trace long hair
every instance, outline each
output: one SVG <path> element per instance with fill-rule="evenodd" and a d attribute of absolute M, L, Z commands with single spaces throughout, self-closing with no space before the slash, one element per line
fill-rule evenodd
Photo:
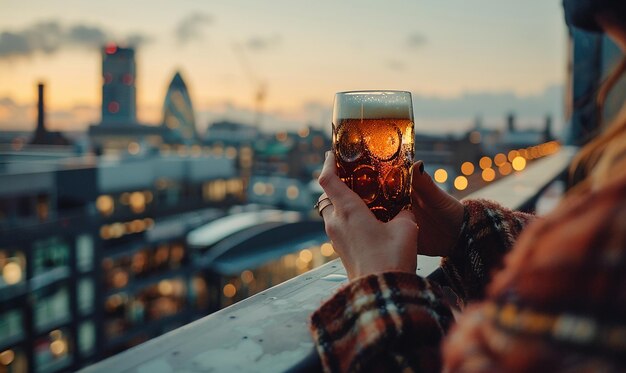
<path fill-rule="evenodd" d="M 609 126 L 583 147 L 574 158 L 570 166 L 570 175 L 573 179 L 577 175 L 583 174 L 582 181 L 571 190 L 570 194 L 582 193 L 605 184 L 626 171 L 626 104 L 621 111 Z M 626 71 L 626 55 L 601 86 L 597 95 L 597 107 L 601 124 L 605 102 L 611 90 Z"/>

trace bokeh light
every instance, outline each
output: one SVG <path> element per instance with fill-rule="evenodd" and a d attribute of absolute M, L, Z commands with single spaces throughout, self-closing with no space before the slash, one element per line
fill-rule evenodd
<path fill-rule="evenodd" d="M 447 181 L 448 177 L 448 174 L 446 170 L 444 169 L 437 169 L 434 173 L 434 177 L 435 181 L 439 183 L 443 183 Z"/>
<path fill-rule="evenodd" d="M 522 157 L 517 157 L 513 160 L 512 165 L 513 169 L 517 171 L 521 171 L 525 169 L 526 165 L 526 160 Z"/>
<path fill-rule="evenodd" d="M 490 182 L 494 180 L 496 175 L 495 171 L 491 168 L 487 168 L 482 171 L 482 179 L 487 182 Z"/>
<path fill-rule="evenodd" d="M 468 179 L 464 176 L 460 176 L 456 177 L 454 182 L 454 186 L 457 190 L 461 191 L 466 189 L 468 185 Z"/>
<path fill-rule="evenodd" d="M 473 163 L 469 162 L 464 162 L 461 166 L 461 171 L 464 175 L 468 176 L 473 174 L 475 169 Z"/>
<path fill-rule="evenodd" d="M 480 168 L 484 170 L 485 169 L 490 168 L 492 165 L 492 161 L 489 157 L 485 156 L 480 159 L 479 164 Z"/>

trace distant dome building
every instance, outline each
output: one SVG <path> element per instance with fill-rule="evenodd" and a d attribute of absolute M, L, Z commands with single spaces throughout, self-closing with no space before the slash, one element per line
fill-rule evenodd
<path fill-rule="evenodd" d="M 190 97 L 185 83 L 180 73 L 176 72 L 169 86 L 165 97 L 163 111 L 163 126 L 170 130 L 171 135 L 167 142 L 188 143 L 193 143 L 197 142 L 198 138 L 196 130 L 194 113 Z"/>

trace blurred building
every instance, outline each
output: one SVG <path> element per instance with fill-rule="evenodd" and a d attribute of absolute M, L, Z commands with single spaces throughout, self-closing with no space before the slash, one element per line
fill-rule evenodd
<path fill-rule="evenodd" d="M 570 52 L 569 77 L 567 93 L 571 96 L 565 101 L 571 104 L 566 109 L 566 118 L 571 122 L 571 126 L 566 126 L 568 132 L 565 137 L 567 143 L 578 145 L 583 145 L 591 139 L 615 118 L 626 101 L 626 77 L 622 76 L 617 82 L 606 99 L 602 110 L 598 110 L 597 99 L 597 94 L 601 85 L 607 79 L 624 57 L 620 48 L 610 39 L 598 33 L 586 32 L 572 27 L 570 31 Z"/>
<path fill-rule="evenodd" d="M 208 312 L 208 307 L 195 307 L 199 293 L 205 294 L 206 285 L 192 278 L 186 235 L 192 230 L 223 215 L 226 209 L 243 201 L 243 186 L 232 159 L 207 154 L 187 155 L 171 154 L 120 159 L 113 157 L 76 157 L 70 153 L 38 153 L 25 149 L 19 152 L 0 152 L 0 177 L 6 182 L 0 183 L 0 351 L 2 368 L 12 372 L 32 371 L 41 372 L 70 371 L 137 344 L 200 317 Z"/>
<path fill-rule="evenodd" d="M 131 48 L 124 48 L 112 43 L 102 47 L 102 92 L 101 123 L 89 127 L 89 135 L 93 148 L 98 154 L 125 151 L 138 144 L 145 148 L 152 148 L 160 146 L 167 135 L 166 127 L 144 125 L 137 122 L 136 113 L 136 75 L 135 50 Z"/>
<path fill-rule="evenodd" d="M 195 117 L 190 96 L 185 83 L 180 73 L 176 72 L 168 87 L 163 106 L 163 125 L 169 129 L 167 142 L 171 143 L 192 144 L 198 142 L 198 136 L 196 128 Z"/>
<path fill-rule="evenodd" d="M 220 144 L 224 146 L 234 146 L 249 145 L 260 139 L 261 134 L 257 127 L 240 123 L 228 121 L 219 121 L 209 125 L 204 140 L 206 144 L 211 145 Z"/>
<path fill-rule="evenodd" d="M 273 135 L 260 139 L 254 143 L 254 159 L 253 174 L 260 176 L 282 176 L 307 182 L 318 177 L 317 174 L 323 163 L 325 152 L 331 149 L 331 141 L 324 131 L 310 127 L 303 128 L 296 132 L 281 131 Z"/>
<path fill-rule="evenodd" d="M 122 124 L 130 125 L 136 123 L 136 75 L 135 50 L 131 48 L 123 48 L 113 43 L 109 43 L 102 50 L 102 75 L 103 79 L 102 94 L 101 122 L 103 125 Z"/>

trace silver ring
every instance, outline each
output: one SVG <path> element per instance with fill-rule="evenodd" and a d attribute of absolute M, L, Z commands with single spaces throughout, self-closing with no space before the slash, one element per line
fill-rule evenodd
<path fill-rule="evenodd" d="M 325 208 L 331 205 L 332 205 L 332 203 L 330 199 L 326 194 L 327 193 L 323 193 L 313 207 L 317 209 L 320 216 L 321 217 L 323 217 L 322 212 Z"/>

